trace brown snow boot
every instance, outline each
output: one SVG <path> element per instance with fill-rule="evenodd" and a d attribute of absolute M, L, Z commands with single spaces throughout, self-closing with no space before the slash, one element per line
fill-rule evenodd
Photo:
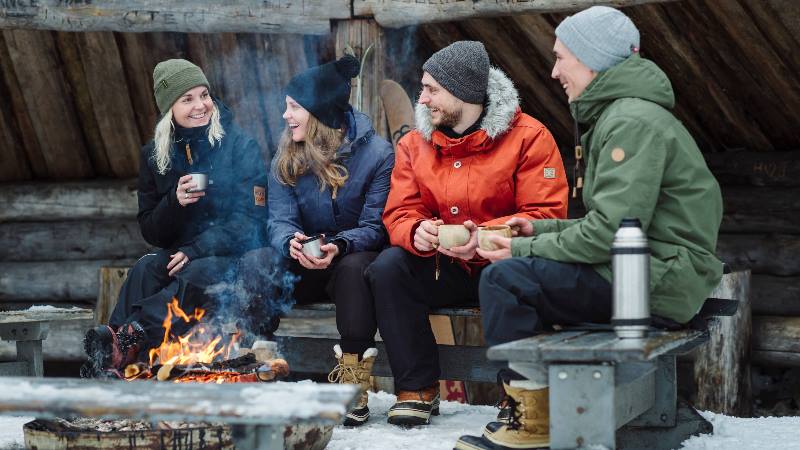
<path fill-rule="evenodd" d="M 549 448 L 549 387 L 534 390 L 511 386 L 505 383 L 503 387 L 507 395 L 509 405 L 512 409 L 508 422 L 491 422 L 485 426 L 482 436 L 461 436 L 454 447 L 458 450 L 476 450 L 523 449 L 527 450 Z"/>
<path fill-rule="evenodd" d="M 141 346 L 144 342 L 146 337 L 144 329 L 135 321 L 121 326 L 115 332 L 110 326 L 104 325 L 94 327 L 86 332 L 83 343 L 88 358 L 87 362 L 81 367 L 81 378 L 123 378 L 121 374 L 126 366 L 136 361 Z"/>
<path fill-rule="evenodd" d="M 368 396 L 368 392 L 370 388 L 370 378 L 373 366 L 378 353 L 377 348 L 370 348 L 365 351 L 359 362 L 359 354 L 343 353 L 338 344 L 333 347 L 338 364 L 331 372 L 328 377 L 329 382 L 334 383 L 341 383 L 356 384 L 360 386 L 360 394 L 354 408 L 347 413 L 344 423 L 345 426 L 359 426 L 365 423 L 369 419 Z"/>

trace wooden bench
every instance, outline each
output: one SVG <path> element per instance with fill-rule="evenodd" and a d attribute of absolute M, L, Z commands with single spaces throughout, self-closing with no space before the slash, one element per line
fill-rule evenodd
<path fill-rule="evenodd" d="M 162 420 L 196 422 L 213 422 L 232 426 L 236 448 L 251 450 L 283 450 L 287 426 L 300 424 L 333 425 L 341 423 L 347 408 L 355 399 L 357 387 L 350 385 L 279 383 L 232 383 L 228 384 L 164 383 L 152 381 L 130 382 L 115 380 L 3 377 L 0 382 L 0 415 L 31 416 L 42 419 L 85 417 L 144 420 L 155 423 Z M 160 448 L 186 448 L 186 442 L 173 441 L 172 446 L 166 446 L 162 440 Z M 134 435 L 130 448 L 136 447 Z"/>
<path fill-rule="evenodd" d="M 45 308 L 41 310 L 33 309 L 18 311 L 0 311 L 0 340 L 16 342 L 16 357 L 15 361 L 0 363 L 0 375 L 43 377 L 42 342 L 48 337 L 50 323 L 92 319 L 93 312 L 89 309 L 69 308 Z"/>

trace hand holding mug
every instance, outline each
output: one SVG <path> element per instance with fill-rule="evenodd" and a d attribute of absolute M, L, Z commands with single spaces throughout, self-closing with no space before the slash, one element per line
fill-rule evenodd
<path fill-rule="evenodd" d="M 192 189 L 197 188 L 197 184 L 192 181 L 192 175 L 185 175 L 179 178 L 176 190 L 176 196 L 180 205 L 184 207 L 190 204 L 196 203 L 201 197 L 205 196 L 205 192 L 188 192 Z"/>
<path fill-rule="evenodd" d="M 506 222 L 506 225 L 510 226 L 512 231 L 512 236 L 517 237 L 529 237 L 534 235 L 535 231 L 533 227 L 532 223 L 529 219 L 517 217 L 514 217 Z"/>
<path fill-rule="evenodd" d="M 469 232 L 469 240 L 464 244 L 460 246 L 456 246 L 446 249 L 440 246 L 436 249 L 441 253 L 454 258 L 458 258 L 464 260 L 470 260 L 474 258 L 478 244 L 477 232 L 478 226 L 469 220 L 463 223 L 464 227 L 466 227 Z"/>
<path fill-rule="evenodd" d="M 444 223 L 442 220 L 425 220 L 420 222 L 415 232 L 413 245 L 418 250 L 422 252 L 427 252 L 435 249 L 438 245 L 438 226 Z"/>
<path fill-rule="evenodd" d="M 490 242 L 497 249 L 493 250 L 484 250 L 479 247 L 477 250 L 477 254 L 493 263 L 500 260 L 511 258 L 511 238 L 504 237 L 497 235 L 488 235 L 485 239 Z"/>

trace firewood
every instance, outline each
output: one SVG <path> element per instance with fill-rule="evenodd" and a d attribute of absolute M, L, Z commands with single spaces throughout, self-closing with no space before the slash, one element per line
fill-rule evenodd
<path fill-rule="evenodd" d="M 174 366 L 173 364 L 164 364 L 158 369 L 157 374 L 157 379 L 160 381 L 165 381 L 169 379 Z"/>

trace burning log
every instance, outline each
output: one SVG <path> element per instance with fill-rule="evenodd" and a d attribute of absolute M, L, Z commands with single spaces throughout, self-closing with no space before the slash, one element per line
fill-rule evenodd
<path fill-rule="evenodd" d="M 224 383 L 229 382 L 266 382 L 288 375 L 289 371 L 288 363 L 282 359 L 275 359 L 264 361 L 256 361 L 253 354 L 248 354 L 233 360 L 217 362 L 210 365 L 200 364 L 183 365 L 165 364 L 142 370 L 137 364 L 130 365 L 125 369 L 126 377 L 130 371 L 135 377 L 146 378 L 139 375 L 146 372 L 156 373 L 157 380 L 164 381 L 187 382 L 187 381 Z"/>

